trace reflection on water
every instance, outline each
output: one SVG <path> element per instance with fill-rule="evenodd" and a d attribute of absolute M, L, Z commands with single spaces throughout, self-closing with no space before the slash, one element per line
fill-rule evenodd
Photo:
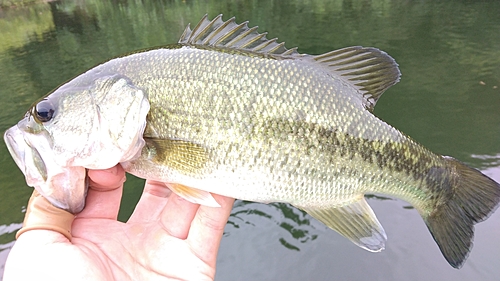
<path fill-rule="evenodd" d="M 317 239 L 317 234 L 314 233 L 314 229 L 310 224 L 310 217 L 305 212 L 285 203 L 271 203 L 266 205 L 259 203 L 237 200 L 234 205 L 233 210 L 227 224 L 233 227 L 226 227 L 225 234 L 227 237 L 234 231 L 240 229 L 242 224 L 258 227 L 255 223 L 255 215 L 260 219 L 264 218 L 269 220 L 274 224 L 285 230 L 289 234 L 285 237 L 279 237 L 279 242 L 288 249 L 300 251 L 300 243 L 304 243 Z"/>
<path fill-rule="evenodd" d="M 57 1 L 15 9 L 0 9 L 0 131 L 4 131 L 18 121 L 33 102 L 61 83 L 99 63 L 121 54 L 144 48 L 176 42 L 187 24 L 197 22 L 206 12 L 212 17 L 223 12 L 225 20 L 235 15 L 239 23 L 248 19 L 250 26 L 260 25 L 260 31 L 269 31 L 269 38 L 278 37 L 289 48 L 298 46 L 300 52 L 316 54 L 351 45 L 374 46 L 387 52 L 397 60 L 403 74 L 401 82 L 389 90 L 378 103 L 374 113 L 437 153 L 454 156 L 500 182 L 500 37 L 497 33 L 500 29 L 500 1 L 407 1 L 403 0 L 369 1 L 360 0 L 220 1 L 123 0 L 117 1 L 88 0 L 84 1 Z M 445 262 L 417 212 L 405 202 L 378 195 L 366 195 L 388 235 L 387 250 L 377 254 L 366 252 L 301 211 L 283 203 L 261 204 L 237 200 L 227 226 L 218 260 L 217 280 L 333 280 L 496 280 L 500 274 L 498 263 L 500 248 L 500 216 L 498 212 L 486 221 L 476 226 L 475 246 L 465 266 L 459 271 L 452 269 Z M 24 208 L 31 192 L 4 146 L 0 145 L 0 274 L 9 249 L 13 245 L 14 235 L 23 220 Z M 126 185 L 120 219 L 126 220 L 141 193 L 142 182 L 131 177 Z"/>
<path fill-rule="evenodd" d="M 471 157 L 473 158 L 482 160 L 483 168 L 496 167 L 498 167 L 500 164 L 500 154 L 494 155 L 480 155 L 472 154 Z"/>
<path fill-rule="evenodd" d="M 285 247 L 291 250 L 300 251 L 300 244 L 315 240 L 318 236 L 310 220 L 315 220 L 304 211 L 296 208 L 286 203 L 274 203 L 264 204 L 248 201 L 236 200 L 224 234 L 226 236 L 230 236 L 232 232 L 238 231 L 245 226 L 259 227 L 257 222 L 263 219 L 269 220 L 270 222 L 286 231 L 289 235 L 285 237 L 279 237 L 278 241 Z M 385 196 L 372 194 L 368 194 L 364 197 L 368 199 L 385 201 L 386 200 L 395 200 Z M 415 209 L 411 206 L 402 206 L 402 209 Z"/>

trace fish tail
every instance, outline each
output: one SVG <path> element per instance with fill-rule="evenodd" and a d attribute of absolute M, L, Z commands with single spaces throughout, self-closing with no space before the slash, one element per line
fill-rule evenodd
<path fill-rule="evenodd" d="M 451 157 L 446 157 L 449 167 L 446 172 L 432 172 L 429 179 L 435 184 L 439 184 L 443 189 L 444 198 L 439 199 L 435 207 L 429 214 L 422 215 L 433 237 L 445 258 L 453 268 L 460 268 L 466 259 L 471 249 L 474 232 L 474 224 L 484 220 L 495 211 L 499 204 L 500 200 L 500 185 L 477 170 L 471 168 Z"/>

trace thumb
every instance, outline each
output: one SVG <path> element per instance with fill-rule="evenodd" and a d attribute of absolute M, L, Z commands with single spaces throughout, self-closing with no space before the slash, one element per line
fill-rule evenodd
<path fill-rule="evenodd" d="M 28 204 L 22 228 L 16 233 L 16 240 L 24 233 L 33 230 L 50 230 L 62 234 L 69 240 L 71 240 L 71 227 L 74 219 L 74 215 L 64 210 L 58 208 L 53 205 L 38 192 L 39 191 L 34 190 Z"/>

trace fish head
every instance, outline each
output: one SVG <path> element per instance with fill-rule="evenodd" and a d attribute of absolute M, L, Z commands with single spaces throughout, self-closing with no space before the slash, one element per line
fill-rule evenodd
<path fill-rule="evenodd" d="M 4 139 L 14 160 L 25 176 L 27 184 L 34 187 L 55 206 L 76 213 L 83 209 L 87 190 L 86 169 L 104 169 L 112 167 L 118 163 L 135 159 L 140 155 L 144 142 L 142 135 L 146 125 L 146 116 L 149 110 L 149 104 L 146 93 L 135 86 L 128 78 L 118 75 L 113 75 L 90 79 L 83 74 L 57 89 L 33 105 L 22 120 L 5 132 Z"/>

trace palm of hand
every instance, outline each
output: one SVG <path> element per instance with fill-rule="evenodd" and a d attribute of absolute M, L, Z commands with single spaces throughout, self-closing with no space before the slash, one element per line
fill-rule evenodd
<path fill-rule="evenodd" d="M 215 273 L 216 257 L 223 231 L 231 210 L 234 199 L 221 196 L 213 195 L 222 208 L 211 208 L 190 203 L 171 193 L 164 184 L 157 182 L 147 182 L 142 196 L 133 214 L 127 223 L 117 222 L 117 218 L 123 186 L 124 172 L 120 165 L 104 171 L 88 171 L 91 182 L 85 209 L 78 215 L 72 226 L 73 240 L 69 241 L 61 234 L 46 230 L 29 231 L 20 236 L 9 256 L 6 267 L 5 280 L 11 275 L 16 275 L 14 280 L 23 280 L 34 277 L 38 279 L 66 280 L 213 280 Z M 16 260 L 22 260 L 18 269 Z"/>

